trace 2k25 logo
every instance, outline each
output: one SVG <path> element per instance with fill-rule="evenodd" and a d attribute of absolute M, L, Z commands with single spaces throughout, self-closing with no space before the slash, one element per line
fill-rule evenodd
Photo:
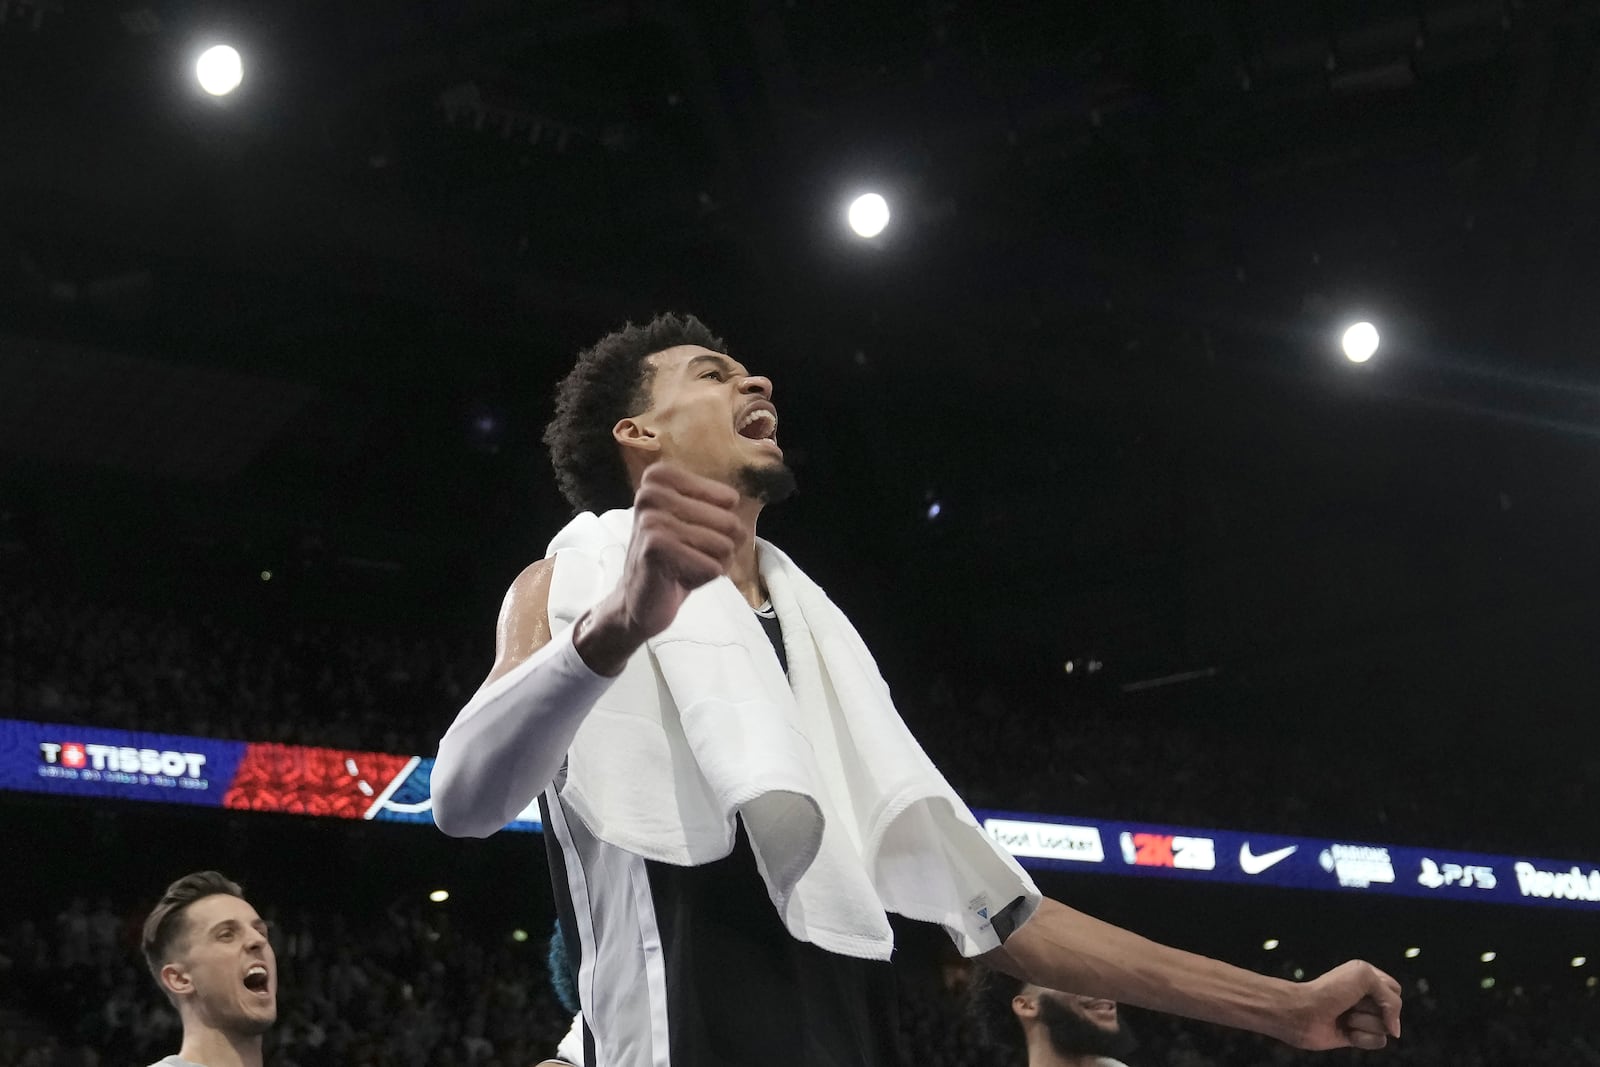
<path fill-rule="evenodd" d="M 1492 867 L 1485 866 L 1463 865 L 1452 863 L 1438 864 L 1430 858 L 1421 859 L 1421 872 L 1417 881 L 1426 888 L 1435 889 L 1445 886 L 1457 885 L 1464 888 L 1473 887 L 1485 890 L 1493 890 L 1498 883 Z"/>
<path fill-rule="evenodd" d="M 1211 838 L 1178 836 L 1168 834 L 1123 832 L 1119 837 L 1124 860 L 1132 865 L 1209 871 L 1215 869 L 1215 844 Z"/>

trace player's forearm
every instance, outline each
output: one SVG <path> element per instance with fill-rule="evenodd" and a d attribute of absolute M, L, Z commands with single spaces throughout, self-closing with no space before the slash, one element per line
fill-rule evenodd
<path fill-rule="evenodd" d="M 614 679 L 590 668 L 568 629 L 522 663 L 479 691 L 460 713 L 440 743 L 431 786 L 434 821 L 443 832 L 455 837 L 487 837 L 511 822 L 553 780 L 584 717 Z"/>
<path fill-rule="evenodd" d="M 1137 1006 L 1281 1037 L 1290 1030 L 1295 985 L 1151 941 L 1046 898 L 1034 916 L 1012 934 L 1003 947 L 985 955 L 987 964 L 1043 987 L 1108 998 Z"/>

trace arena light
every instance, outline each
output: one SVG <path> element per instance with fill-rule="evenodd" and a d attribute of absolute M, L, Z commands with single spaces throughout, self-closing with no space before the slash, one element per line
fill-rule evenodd
<path fill-rule="evenodd" d="M 1496 982 L 1495 978 L 1491 976 L 1484 976 L 1480 982 L 1480 987 L 1486 990 L 1491 989 L 1495 986 Z"/>
<path fill-rule="evenodd" d="M 1587 961 L 1587 957 L 1583 956 L 1574 956 L 1570 962 L 1570 966 L 1574 968 L 1580 968 L 1586 965 Z"/>
<path fill-rule="evenodd" d="M 227 45 L 216 45 L 203 52 L 196 63 L 195 72 L 201 88 L 211 96 L 224 96 L 236 90 L 242 81 L 242 60 L 237 50 Z"/>
<path fill-rule="evenodd" d="M 1494 951 L 1485 951 L 1480 956 L 1480 961 L 1486 963 L 1493 962 L 1497 957 L 1497 953 Z"/>
<path fill-rule="evenodd" d="M 519 928 L 513 930 L 511 936 L 513 941 L 519 943 L 523 943 L 527 941 L 529 937 L 528 932 L 524 929 Z"/>
<path fill-rule="evenodd" d="M 942 514 L 942 506 L 940 502 L 935 501 L 930 503 L 927 509 L 926 514 L 927 519 L 931 521 L 936 519 Z"/>
<path fill-rule="evenodd" d="M 260 580 L 264 582 L 272 581 L 273 573 L 271 570 L 262 570 L 260 573 Z"/>
<path fill-rule="evenodd" d="M 1279 947 L 1280 943 L 1279 939 L 1274 938 L 1265 940 L 1262 945 L 1262 948 L 1267 951 L 1271 951 L 1275 950 Z"/>
<path fill-rule="evenodd" d="M 876 193 L 865 193 L 855 198 L 850 205 L 847 214 L 847 219 L 852 231 L 862 238 L 870 238 L 878 236 L 887 226 L 890 220 L 890 208 L 884 197 Z"/>
<path fill-rule="evenodd" d="M 1418 947 L 1408 947 L 1404 952 L 1404 957 L 1407 959 L 1417 959 L 1421 954 L 1421 949 Z"/>
<path fill-rule="evenodd" d="M 450 895 L 448 891 L 444 889 L 436 889 L 428 894 L 428 899 L 434 903 L 441 903 L 445 902 L 449 899 Z"/>
<path fill-rule="evenodd" d="M 1378 330 L 1371 322 L 1361 321 L 1348 326 L 1342 335 L 1341 346 L 1346 358 L 1355 363 L 1366 363 L 1378 349 L 1380 341 Z"/>

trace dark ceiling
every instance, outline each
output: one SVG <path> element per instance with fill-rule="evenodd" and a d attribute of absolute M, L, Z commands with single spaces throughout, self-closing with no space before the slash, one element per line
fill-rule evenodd
<path fill-rule="evenodd" d="M 36 499 L 91 467 L 114 471 L 168 533 L 200 504 L 285 545 L 309 526 L 353 556 L 457 580 L 479 612 L 563 520 L 537 441 L 552 385 L 578 348 L 625 318 L 680 307 L 708 318 L 749 366 L 772 373 L 804 490 L 769 525 L 850 609 L 902 678 L 927 660 L 1040 688 L 1072 656 L 1104 659 L 1103 688 L 1213 668 L 1202 701 L 1480 733 L 1513 701 L 1553 738 L 1593 731 L 1600 464 L 1600 3 L 1565 0 L 1303 3 L 1124 0 L 1113 3 L 559 3 L 386 0 L 225 4 L 0 0 L 0 422 L 0 444 Z M 245 54 L 245 86 L 219 103 L 195 91 L 187 68 L 201 44 L 226 38 Z M 848 238 L 839 218 L 848 194 L 872 186 L 891 198 L 895 222 L 872 244 Z M 1337 328 L 1355 314 L 1381 323 L 1386 347 L 1363 368 L 1337 356 Z M 133 415 L 159 403 L 164 436 Z M 44 360 L 51 388 L 22 388 Z"/>

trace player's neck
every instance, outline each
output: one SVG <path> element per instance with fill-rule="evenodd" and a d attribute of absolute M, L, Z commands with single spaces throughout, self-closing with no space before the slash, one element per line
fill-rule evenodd
<path fill-rule="evenodd" d="M 1090 1055 L 1070 1055 L 1060 1053 L 1049 1040 L 1042 1032 L 1028 1042 L 1028 1067 L 1097 1067 L 1098 1056 Z"/>
<path fill-rule="evenodd" d="M 741 533 L 728 574 L 747 602 L 753 607 L 760 607 L 765 600 L 759 569 L 755 540 L 757 519 L 764 505 L 762 501 L 746 498 L 741 500 L 736 510 L 741 526 Z"/>
<path fill-rule="evenodd" d="M 206 1067 L 261 1067 L 263 1062 L 262 1037 L 230 1035 L 210 1028 L 196 1028 L 192 1031 L 186 1027 L 179 1058 Z"/>

